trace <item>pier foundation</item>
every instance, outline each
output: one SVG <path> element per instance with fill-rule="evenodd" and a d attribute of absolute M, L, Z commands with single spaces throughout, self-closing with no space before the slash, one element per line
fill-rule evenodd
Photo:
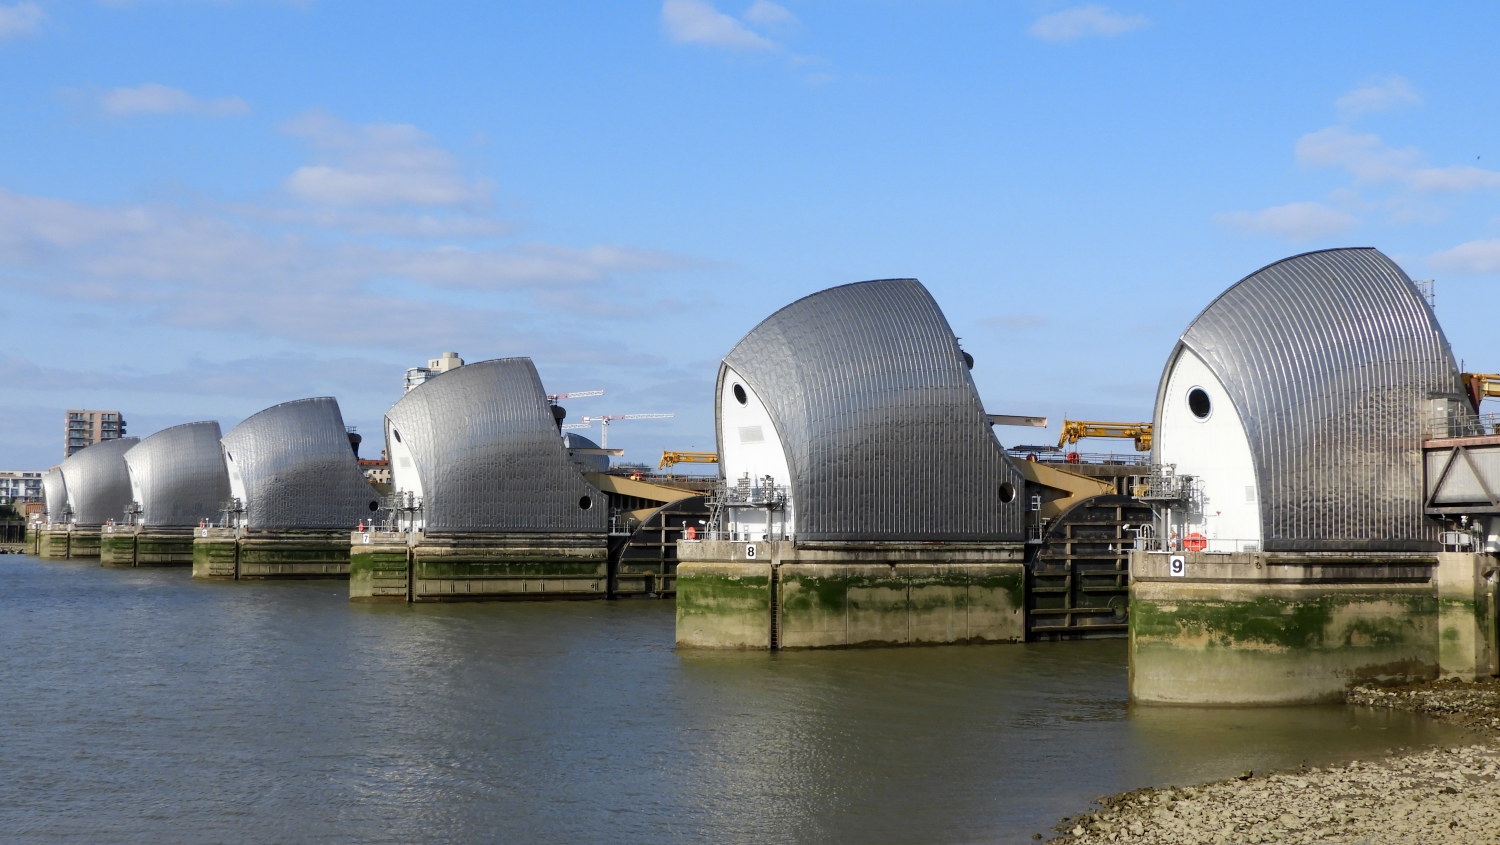
<path fill-rule="evenodd" d="M 568 534 L 537 533 L 434 535 L 381 532 L 355 532 L 350 547 L 350 599 L 359 600 L 443 601 L 607 598 L 609 594 L 608 548 L 604 535 L 590 533 Z"/>
<path fill-rule="evenodd" d="M 349 533 L 342 530 L 247 531 L 242 529 L 195 528 L 192 563 L 193 578 L 221 579 L 346 578 L 349 572 Z"/>
<path fill-rule="evenodd" d="M 105 526 L 101 534 L 100 557 L 102 566 L 191 566 L 193 559 L 193 534 L 191 528 L 145 528 L 138 526 Z"/>
<path fill-rule="evenodd" d="M 708 540 L 678 542 L 676 642 L 679 647 L 760 649 L 844 647 L 1024 641 L 1025 575 L 1020 544 L 797 543 L 793 541 L 740 541 Z"/>
<path fill-rule="evenodd" d="M 1300 704 L 1341 700 L 1347 686 L 1365 682 L 1409 682 L 1444 677 L 1473 678 L 1493 671 L 1494 620 L 1486 572 L 1494 568 L 1493 558 L 1481 554 L 1205 553 L 1132 553 L 1129 622 L 1130 695 L 1136 702 L 1202 705 Z"/>
<path fill-rule="evenodd" d="M 37 540 L 37 556 L 46 559 L 95 559 L 100 557 L 100 526 L 75 526 L 71 525 L 39 530 Z"/>

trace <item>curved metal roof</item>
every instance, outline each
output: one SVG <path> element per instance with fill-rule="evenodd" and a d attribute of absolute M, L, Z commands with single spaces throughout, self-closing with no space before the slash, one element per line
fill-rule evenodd
<path fill-rule="evenodd" d="M 60 467 L 47 471 L 43 476 L 43 488 L 48 521 L 58 523 L 63 522 L 63 515 L 68 503 L 66 485 Z"/>
<path fill-rule="evenodd" d="M 1007 459 L 993 433 L 957 340 L 936 302 L 917 279 L 892 279 L 856 283 L 824 290 L 783 307 L 746 335 L 723 360 L 717 389 L 723 395 L 726 366 L 739 374 L 764 401 L 787 453 L 794 503 L 795 536 L 799 539 L 832 541 L 887 540 L 1002 541 L 1021 537 L 1023 479 Z M 1002 502 L 1001 485 L 1008 485 L 1012 501 Z M 719 433 L 721 455 L 725 446 L 722 428 Z"/>
<path fill-rule="evenodd" d="M 1363 550 L 1392 551 L 1437 549 L 1437 526 L 1424 517 L 1421 442 L 1430 397 L 1461 397 L 1458 368 L 1432 309 L 1401 268 L 1374 248 L 1345 248 L 1301 254 L 1262 268 L 1225 291 L 1190 324 L 1178 345 L 1199 355 L 1227 389 L 1246 427 L 1260 491 L 1265 551 Z M 1167 379 L 1164 375 L 1157 399 L 1158 417 Z M 1167 372 L 1180 353 L 1173 351 Z"/>
<path fill-rule="evenodd" d="M 217 421 L 203 421 L 174 426 L 148 436 L 124 455 L 142 510 L 140 524 L 147 526 L 193 526 L 201 519 L 215 517 L 230 496 L 229 481 L 220 443 L 221 431 Z"/>
<path fill-rule="evenodd" d="M 347 528 L 371 517 L 379 507 L 379 497 L 361 474 L 336 400 L 327 396 L 278 404 L 249 417 L 224 435 L 222 442 L 226 456 L 233 460 L 245 485 L 246 527 L 255 530 Z"/>
<path fill-rule="evenodd" d="M 84 448 L 62 462 L 59 467 L 63 475 L 69 503 L 73 510 L 73 522 L 78 525 L 101 525 L 110 520 L 123 523 L 132 499 L 129 476 L 123 455 L 140 441 L 135 436 L 100 441 Z"/>
<path fill-rule="evenodd" d="M 518 357 L 471 363 L 431 379 L 408 392 L 386 412 L 387 437 L 396 438 L 410 451 L 421 482 L 426 530 L 430 533 L 604 531 L 609 513 L 603 494 L 586 483 L 569 457 L 535 368 L 530 358 Z"/>

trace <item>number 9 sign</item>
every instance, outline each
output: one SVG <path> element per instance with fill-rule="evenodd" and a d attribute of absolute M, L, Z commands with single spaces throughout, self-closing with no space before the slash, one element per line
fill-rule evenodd
<path fill-rule="evenodd" d="M 1169 574 L 1174 577 L 1184 577 L 1186 573 L 1185 561 L 1185 557 L 1180 555 L 1172 555 L 1169 561 Z"/>

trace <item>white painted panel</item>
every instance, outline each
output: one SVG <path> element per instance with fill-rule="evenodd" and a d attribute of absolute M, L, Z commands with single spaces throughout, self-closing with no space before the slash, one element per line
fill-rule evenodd
<path fill-rule="evenodd" d="M 790 490 L 791 480 L 786 454 L 775 425 L 764 403 L 751 387 L 731 368 L 726 367 L 719 402 L 720 440 L 723 453 L 720 458 L 725 479 L 732 488 L 742 476 L 757 480 L 770 475 L 776 484 L 788 486 L 791 502 L 785 511 L 775 514 L 776 532 L 791 536 L 796 492 Z M 743 532 L 759 532 L 770 528 L 763 524 L 759 527 L 741 524 L 736 527 Z M 751 513 L 747 510 L 738 510 L 736 517 L 742 523 Z"/>
<path fill-rule="evenodd" d="M 1209 541 L 1207 551 L 1233 551 L 1250 547 L 1259 548 L 1262 538 L 1258 488 L 1252 455 L 1244 425 L 1225 388 L 1196 354 L 1184 347 L 1169 373 L 1160 423 L 1155 433 L 1157 462 L 1176 465 L 1177 474 L 1198 477 L 1201 499 L 1186 513 L 1173 513 L 1173 531 L 1185 538 L 1192 533 L 1202 533 Z M 1200 419 L 1189 405 L 1189 396 L 1195 388 L 1203 391 L 1209 399 L 1209 414 Z"/>

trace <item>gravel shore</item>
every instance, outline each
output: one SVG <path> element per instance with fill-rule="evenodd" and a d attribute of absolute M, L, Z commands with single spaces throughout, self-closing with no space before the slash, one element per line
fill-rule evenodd
<path fill-rule="evenodd" d="M 1357 688 L 1349 694 L 1349 703 L 1411 710 L 1490 734 L 1480 744 L 1429 750 L 1334 766 L 1255 775 L 1190 787 L 1140 790 L 1099 800 L 1101 810 L 1059 822 L 1053 843 L 1092 845 L 1099 843 L 1152 843 L 1156 845 L 1240 845 L 1244 843 L 1348 843 L 1352 845 L 1475 845 L 1500 842 L 1500 679 L 1469 683 L 1445 681 L 1391 688 Z"/>

